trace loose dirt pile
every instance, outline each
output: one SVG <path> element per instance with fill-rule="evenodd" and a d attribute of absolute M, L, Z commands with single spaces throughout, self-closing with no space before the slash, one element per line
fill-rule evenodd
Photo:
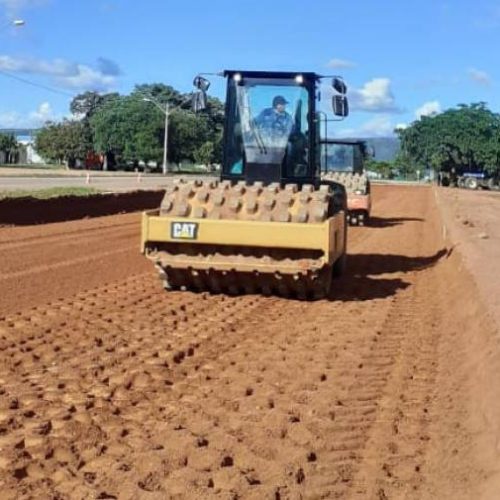
<path fill-rule="evenodd" d="M 69 196 L 46 199 L 24 198 L 10 198 L 0 199 L 0 225 L 30 225 L 64 221 L 115 214 L 132 212 L 154 208 L 158 207 L 163 197 L 164 191 L 158 190 L 156 191 L 140 191 L 117 194 L 104 194 L 88 196 Z"/>
<path fill-rule="evenodd" d="M 376 187 L 373 227 L 350 229 L 350 268 L 329 300 L 302 302 L 258 296 L 230 297 L 182 292 L 164 294 L 150 265 L 138 254 L 139 218 L 134 214 L 43 226 L 5 229 L 0 234 L 1 269 L 0 286 L 0 483 L 3 498 L 377 498 L 491 498 L 499 479 L 495 475 L 498 412 L 495 379 L 499 374 L 497 332 L 458 253 L 443 236 L 442 225 L 431 188 Z"/>

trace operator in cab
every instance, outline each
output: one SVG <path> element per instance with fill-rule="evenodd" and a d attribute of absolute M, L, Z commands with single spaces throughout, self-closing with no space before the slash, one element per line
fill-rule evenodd
<path fill-rule="evenodd" d="M 294 123 L 292 117 L 286 110 L 286 106 L 288 102 L 283 96 L 279 95 L 273 99 L 271 108 L 267 108 L 262 111 L 254 121 L 261 131 L 270 136 L 271 140 L 275 139 L 279 140 L 284 138 L 288 139 L 294 128 Z"/>

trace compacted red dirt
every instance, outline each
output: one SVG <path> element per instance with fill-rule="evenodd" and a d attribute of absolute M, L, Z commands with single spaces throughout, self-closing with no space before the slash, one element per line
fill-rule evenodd
<path fill-rule="evenodd" d="M 306 302 L 259 296 L 238 297 L 163 291 L 151 265 L 139 253 L 139 214 L 118 215 L 71 222 L 1 229 L 0 235 L 0 489 L 2 498 L 162 499 L 167 498 L 359 498 L 365 499 L 498 498 L 498 405 L 495 391 L 499 368 L 497 328 L 458 252 L 444 230 L 433 189 L 422 187 L 377 187 L 374 191 L 374 218 L 371 226 L 349 230 L 349 269 L 328 301 Z"/>

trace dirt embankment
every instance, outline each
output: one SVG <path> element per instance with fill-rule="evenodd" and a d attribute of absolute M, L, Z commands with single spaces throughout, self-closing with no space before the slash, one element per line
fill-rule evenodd
<path fill-rule="evenodd" d="M 140 191 L 118 194 L 107 194 L 87 196 L 67 196 L 43 200 L 32 198 L 8 198 L 0 200 L 0 225 L 30 225 L 75 220 L 90 217 L 96 217 L 115 214 L 132 212 L 155 208 L 160 204 L 164 191 Z"/>
<path fill-rule="evenodd" d="M 499 482 L 496 474 L 498 405 L 495 390 L 500 369 L 496 328 L 457 249 L 443 235 L 441 218 L 431 188 L 374 187 L 374 219 L 372 227 L 353 228 L 349 237 L 349 269 L 328 301 L 304 302 L 259 296 L 231 297 L 183 292 L 164 293 L 151 267 L 137 251 L 139 218 L 134 214 L 34 227 L 9 228 L 0 232 L 0 250 L 8 272 L 0 296 L 0 487 L 4 498 L 289 498 L 448 499 L 493 498 Z M 39 259 L 28 259 L 36 242 Z M 23 300 L 23 290 L 30 291 L 30 301 Z"/>

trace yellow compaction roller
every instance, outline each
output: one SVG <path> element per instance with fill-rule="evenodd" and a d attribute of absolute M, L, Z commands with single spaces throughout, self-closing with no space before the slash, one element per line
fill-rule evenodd
<path fill-rule="evenodd" d="M 331 288 L 332 278 L 343 273 L 346 259 L 346 191 L 340 183 L 320 179 L 320 112 L 315 111 L 322 76 L 312 73 L 225 71 L 222 75 L 227 78 L 224 139 L 224 154 L 220 179 L 187 181 L 179 180 L 169 187 L 159 209 L 143 213 L 142 223 L 142 251 L 156 264 L 167 290 L 187 289 L 229 293 L 260 293 L 302 298 L 319 298 L 327 296 Z M 334 115 L 344 117 L 348 114 L 346 86 L 340 78 L 332 77 L 332 106 Z M 193 104 L 196 111 L 204 109 L 209 82 L 203 76 L 196 76 Z"/>

